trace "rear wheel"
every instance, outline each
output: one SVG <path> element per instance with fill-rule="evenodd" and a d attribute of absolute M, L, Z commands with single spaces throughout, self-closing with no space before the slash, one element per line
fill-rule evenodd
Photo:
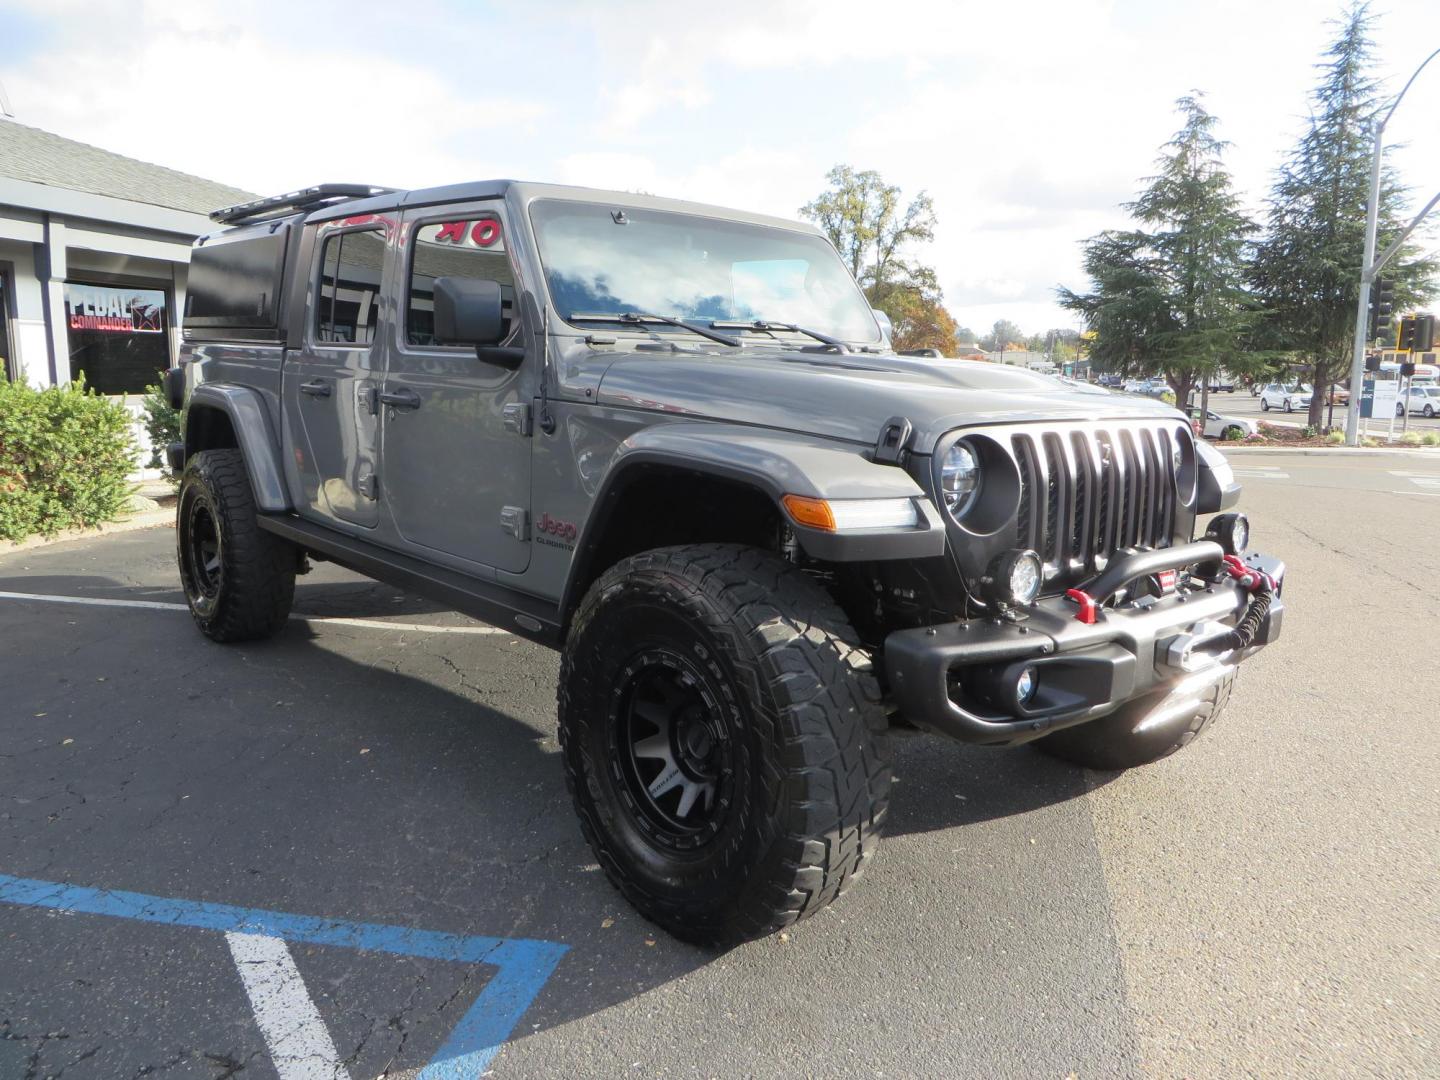
<path fill-rule="evenodd" d="M 565 645 L 559 688 L 559 728 L 566 774 L 585 836 L 611 881 L 640 912 L 684 940 L 725 945 L 763 935 L 817 912 L 839 895 L 873 855 L 887 807 L 891 779 L 884 716 L 870 665 L 845 617 L 827 593 L 792 566 L 762 551 L 729 545 L 699 545 L 656 550 L 627 559 L 604 573 L 582 601 Z"/>
<path fill-rule="evenodd" d="M 1201 691 L 1184 691 L 1180 686 L 1133 701 L 1108 716 L 1060 731 L 1035 741 L 1034 746 L 1047 754 L 1093 769 L 1120 770 L 1151 763 L 1173 754 L 1193 741 L 1222 712 L 1230 697 L 1236 675 L 1233 668 Z"/>
<path fill-rule="evenodd" d="M 238 449 L 203 451 L 192 456 L 181 478 L 177 512 L 177 556 L 181 580 L 191 613 L 201 632 L 219 642 L 236 642 L 270 637 L 284 625 L 291 606 L 299 554 L 294 546 L 260 529 L 243 455 Z"/>

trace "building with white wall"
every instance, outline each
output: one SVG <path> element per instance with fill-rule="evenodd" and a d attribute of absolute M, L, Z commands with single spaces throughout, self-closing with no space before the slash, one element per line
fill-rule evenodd
<path fill-rule="evenodd" d="M 254 198 L 249 192 L 116 154 L 0 117 L 0 373 L 39 386 L 63 384 L 83 375 L 88 385 L 137 409 L 139 396 L 176 357 L 191 242 L 214 227 L 206 215 L 212 210 Z"/>

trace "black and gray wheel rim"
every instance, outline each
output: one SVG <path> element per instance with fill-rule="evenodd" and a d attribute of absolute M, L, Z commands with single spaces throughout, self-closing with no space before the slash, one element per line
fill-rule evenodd
<path fill-rule="evenodd" d="M 683 850 L 698 847 L 718 831 L 727 812 L 733 772 L 731 735 L 715 687 L 685 656 L 667 648 L 655 648 L 635 656 L 615 681 L 612 755 L 625 799 L 650 839 L 664 847 Z"/>
<path fill-rule="evenodd" d="M 212 604 L 219 595 L 222 577 L 222 544 L 220 531 L 209 506 L 203 500 L 196 500 L 192 505 L 185 533 L 183 547 L 193 599 L 203 605 Z"/>

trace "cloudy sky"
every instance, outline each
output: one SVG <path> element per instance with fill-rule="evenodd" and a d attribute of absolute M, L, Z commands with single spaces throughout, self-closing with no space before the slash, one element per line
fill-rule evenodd
<path fill-rule="evenodd" d="M 1079 285 L 1079 240 L 1124 220 L 1119 210 L 1176 126 L 1174 98 L 1201 89 L 1232 145 L 1230 163 L 1247 200 L 1258 210 L 1272 171 L 1303 129 L 1316 63 L 1341 4 L 1327 0 L 1086 0 L 962 3 L 742 0 L 720 3 L 530 0 L 500 4 L 468 2 L 306 4 L 301 0 L 0 0 L 0 77 L 19 122 L 266 194 L 331 179 L 413 187 L 499 176 L 639 190 L 791 216 L 818 191 L 833 163 L 876 169 L 908 194 L 927 189 L 935 199 L 940 229 L 929 253 L 956 319 L 980 332 L 1004 316 L 1031 332 L 1074 322 L 1053 303 L 1056 283 Z M 1421 202 L 1440 187 L 1440 64 L 1435 61 L 1391 124 L 1401 168 Z M 1432 0 L 1377 0 L 1378 74 L 1397 85 L 1440 41 L 1440 4 Z"/>

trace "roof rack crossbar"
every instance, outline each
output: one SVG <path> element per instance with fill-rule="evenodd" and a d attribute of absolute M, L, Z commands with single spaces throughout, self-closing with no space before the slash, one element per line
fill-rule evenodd
<path fill-rule="evenodd" d="M 211 212 L 209 217 L 218 223 L 231 224 L 286 210 L 308 210 L 343 201 L 392 193 L 397 189 L 367 185 L 332 183 L 312 186 L 283 194 L 222 208 Z"/>

